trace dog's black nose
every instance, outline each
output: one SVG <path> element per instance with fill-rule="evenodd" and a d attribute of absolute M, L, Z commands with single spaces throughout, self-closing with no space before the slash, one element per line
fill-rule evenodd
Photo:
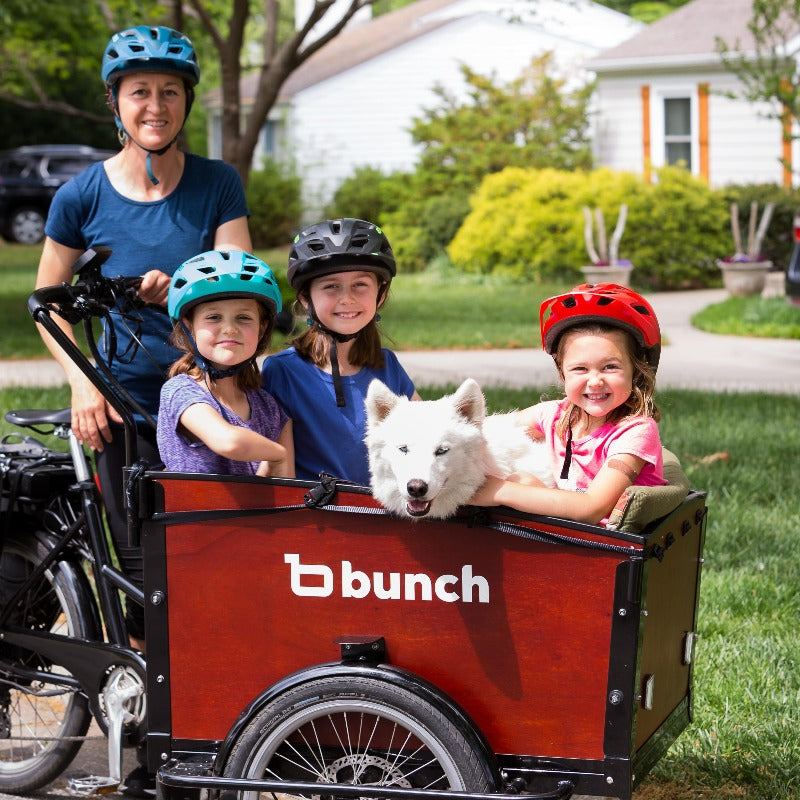
<path fill-rule="evenodd" d="M 419 479 L 412 479 L 407 484 L 407 491 L 409 496 L 418 498 L 419 497 L 424 497 L 428 490 L 428 486 L 427 483 Z"/>

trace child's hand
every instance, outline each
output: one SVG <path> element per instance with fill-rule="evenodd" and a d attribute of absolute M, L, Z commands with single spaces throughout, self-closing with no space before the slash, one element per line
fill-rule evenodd
<path fill-rule="evenodd" d="M 266 477 L 270 477 L 270 462 L 266 461 L 261 461 L 257 470 L 256 473 L 257 476 Z"/>

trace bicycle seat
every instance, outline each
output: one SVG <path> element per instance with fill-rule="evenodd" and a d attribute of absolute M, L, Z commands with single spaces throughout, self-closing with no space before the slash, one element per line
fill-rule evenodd
<path fill-rule="evenodd" d="M 55 425 L 53 426 L 65 425 L 69 426 L 71 422 L 71 408 L 67 408 L 59 410 L 49 410 L 29 409 L 13 410 L 9 411 L 4 415 L 7 422 L 23 427 L 32 427 L 38 425 Z"/>

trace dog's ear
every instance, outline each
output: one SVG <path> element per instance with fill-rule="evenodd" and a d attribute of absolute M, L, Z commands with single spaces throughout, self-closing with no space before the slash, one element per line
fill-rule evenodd
<path fill-rule="evenodd" d="M 486 412 L 485 398 L 479 385 L 474 379 L 468 378 L 462 384 L 456 391 L 453 396 L 453 400 L 456 411 L 470 423 L 480 426 L 485 418 Z"/>
<path fill-rule="evenodd" d="M 400 397 L 390 390 L 384 383 L 377 379 L 373 379 L 369 385 L 365 399 L 365 406 L 368 424 L 373 425 L 378 423 L 385 419 L 399 401 Z"/>

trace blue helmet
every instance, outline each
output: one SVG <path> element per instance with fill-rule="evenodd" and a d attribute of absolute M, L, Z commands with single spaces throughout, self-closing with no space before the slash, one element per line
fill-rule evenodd
<path fill-rule="evenodd" d="M 108 85 L 112 85 L 124 74 L 140 72 L 161 72 L 178 74 L 187 81 L 190 87 L 196 86 L 199 81 L 200 73 L 197 57 L 191 41 L 183 34 L 170 28 L 164 27 L 138 26 L 118 32 L 112 36 L 103 54 L 101 74 L 104 82 Z"/>
<path fill-rule="evenodd" d="M 275 277 L 269 266 L 254 255 L 236 250 L 212 250 L 200 254 L 186 261 L 178 267 L 172 278 L 168 294 L 168 313 L 174 324 L 197 304 L 215 299 L 253 298 L 265 306 L 273 318 L 282 308 L 282 297 Z"/>

